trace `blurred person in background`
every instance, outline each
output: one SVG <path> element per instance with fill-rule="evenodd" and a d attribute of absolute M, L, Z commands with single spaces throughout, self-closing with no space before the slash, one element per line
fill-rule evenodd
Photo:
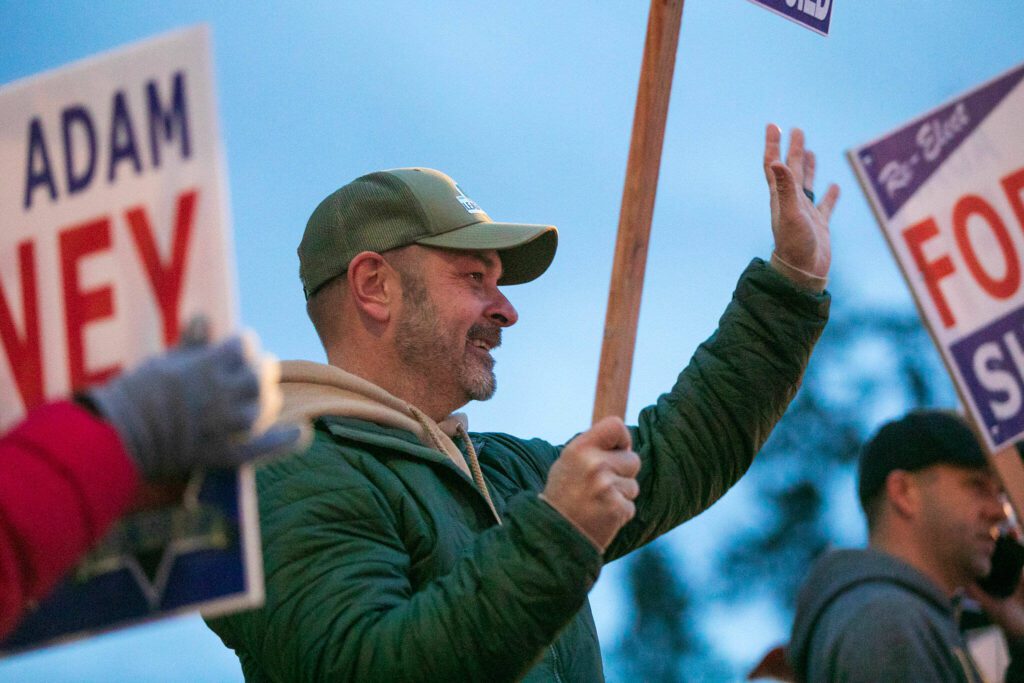
<path fill-rule="evenodd" d="M 868 523 L 869 548 L 830 551 L 817 560 L 800 592 L 787 656 L 797 681 L 953 681 L 972 683 L 985 680 L 971 654 L 958 623 L 965 594 L 975 599 L 1003 630 L 1011 658 L 1004 679 L 1008 681 L 1024 681 L 1024 594 L 1020 587 L 1020 564 L 1010 574 L 1011 584 L 995 598 L 978 585 L 992 574 L 992 562 L 1000 527 L 1006 520 L 1002 488 L 969 424 L 953 411 L 914 411 L 883 426 L 864 446 L 858 464 L 858 495 Z"/>

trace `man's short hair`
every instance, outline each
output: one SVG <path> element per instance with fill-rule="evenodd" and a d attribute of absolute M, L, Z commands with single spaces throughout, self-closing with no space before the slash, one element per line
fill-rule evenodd
<path fill-rule="evenodd" d="M 862 448 L 858 468 L 858 493 L 861 505 L 868 517 L 870 525 L 888 475 L 894 470 L 917 471 L 939 463 L 969 468 L 984 468 L 989 465 L 976 434 L 963 417 L 951 410 L 918 410 L 885 424 Z"/>
<path fill-rule="evenodd" d="M 342 323 L 342 310 L 339 297 L 341 292 L 347 285 L 344 273 L 328 280 L 318 287 L 314 293 L 306 299 L 306 307 L 307 313 L 325 348 L 338 333 Z M 417 272 L 417 263 L 410 260 L 408 246 L 382 252 L 389 263 L 397 272 L 404 290 L 410 292 L 423 293 L 425 287 L 421 274 Z"/>

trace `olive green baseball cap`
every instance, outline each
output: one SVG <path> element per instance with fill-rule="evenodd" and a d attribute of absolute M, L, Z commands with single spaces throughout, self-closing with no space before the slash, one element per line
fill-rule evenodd
<path fill-rule="evenodd" d="M 328 281 L 345 272 L 353 257 L 364 251 L 382 252 L 412 244 L 459 250 L 497 250 L 502 261 L 503 273 L 498 285 L 510 285 L 528 282 L 540 276 L 550 265 L 557 247 L 557 228 L 547 225 L 495 222 L 445 174 L 428 168 L 402 168 L 371 173 L 360 177 L 329 195 L 315 209 L 309 219 L 298 249 L 300 277 L 307 299 Z"/>

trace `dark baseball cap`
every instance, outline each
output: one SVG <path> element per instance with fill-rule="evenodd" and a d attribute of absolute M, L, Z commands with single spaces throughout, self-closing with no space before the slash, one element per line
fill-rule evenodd
<path fill-rule="evenodd" d="M 945 464 L 972 469 L 989 467 L 986 456 L 975 433 L 964 418 L 952 410 L 918 410 L 883 425 L 862 449 L 858 467 L 858 493 L 862 506 L 873 498 L 883 489 L 887 477 L 893 470 L 917 471 L 936 464 Z"/>
<path fill-rule="evenodd" d="M 557 247 L 557 229 L 549 225 L 495 222 L 445 174 L 429 168 L 402 168 L 371 173 L 360 177 L 329 195 L 313 210 L 298 249 L 301 281 L 307 298 L 329 280 L 345 272 L 352 258 L 364 251 L 382 252 L 412 244 L 460 250 L 497 250 L 504 270 L 499 285 L 523 284 L 539 277 L 551 263 Z"/>

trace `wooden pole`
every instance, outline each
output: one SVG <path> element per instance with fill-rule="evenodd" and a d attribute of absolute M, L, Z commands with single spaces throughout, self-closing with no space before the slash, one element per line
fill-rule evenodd
<path fill-rule="evenodd" d="M 1004 489 L 1017 517 L 1019 523 L 1024 524 L 1024 486 L 1024 464 L 1019 453 L 1013 444 L 988 455 L 989 462 L 996 471 L 1003 485 Z"/>
<path fill-rule="evenodd" d="M 684 0 L 652 0 L 650 9 L 616 242 L 593 417 L 594 421 L 610 415 L 624 417 L 628 392 L 652 218 Z"/>

